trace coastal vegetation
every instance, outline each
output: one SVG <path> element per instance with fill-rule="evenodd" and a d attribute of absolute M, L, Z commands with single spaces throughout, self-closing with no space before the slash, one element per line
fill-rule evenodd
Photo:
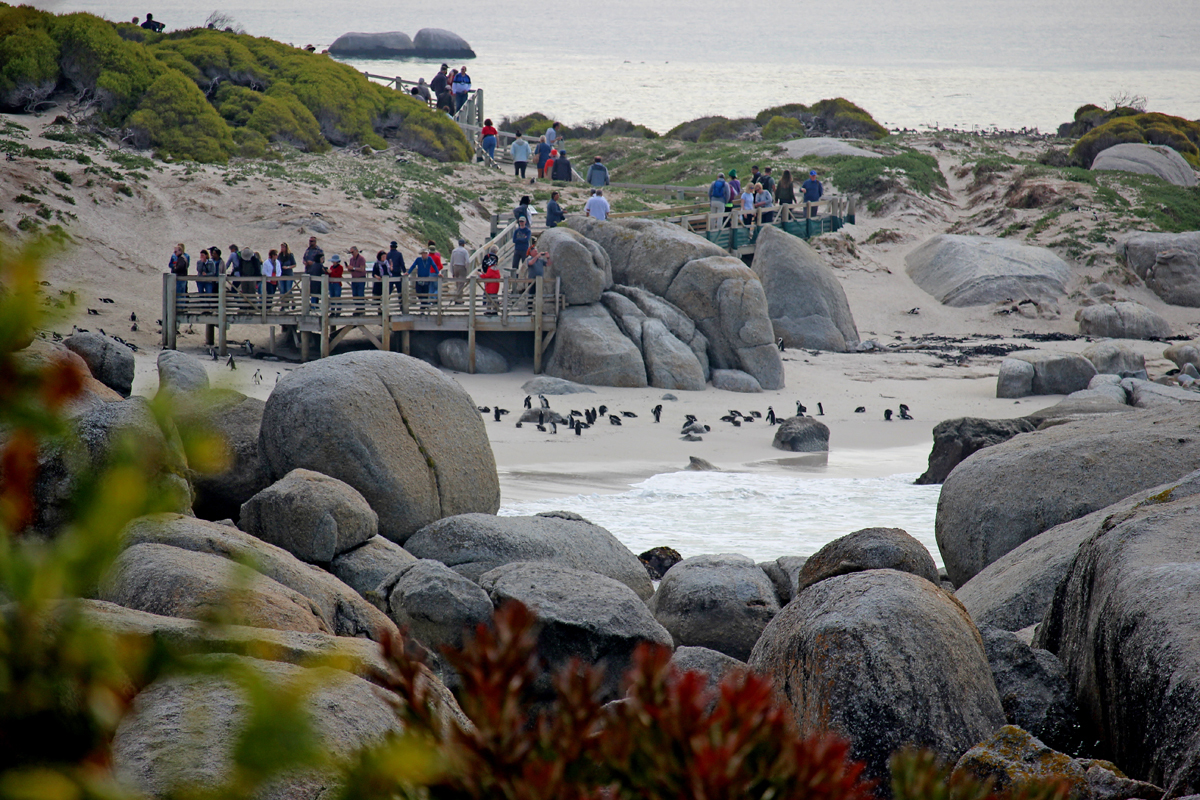
<path fill-rule="evenodd" d="M 1117 144 L 1140 143 L 1167 146 L 1178 152 L 1193 168 L 1200 169 L 1200 122 L 1156 112 L 1147 112 L 1141 108 L 1117 105 L 1109 111 L 1092 103 L 1076 109 L 1073 122 L 1060 126 L 1060 136 L 1079 139 L 1070 151 L 1072 163 L 1086 168 L 1090 166 L 1100 152 Z"/>
<path fill-rule="evenodd" d="M 407 94 L 373 83 L 348 65 L 265 38 L 203 28 L 157 34 L 126 23 L 114 24 L 88 13 L 56 15 L 29 8 L 0 4 L 0 108 L 16 111 L 38 109 L 57 91 L 71 91 L 76 117 L 92 119 L 97 128 L 168 158 L 223 164 L 232 156 L 271 157 L 274 145 L 283 144 L 310 152 L 324 152 L 331 146 L 363 145 L 382 150 L 389 142 L 442 161 L 466 161 L 470 155 L 470 145 L 455 123 Z"/>

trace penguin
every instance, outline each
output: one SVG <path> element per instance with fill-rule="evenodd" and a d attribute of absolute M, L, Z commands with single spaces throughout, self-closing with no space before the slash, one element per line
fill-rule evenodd
<path fill-rule="evenodd" d="M 818 416 L 824 416 L 823 408 L 823 404 L 819 401 L 817 405 L 818 411 L 817 417 Z"/>
<path fill-rule="evenodd" d="M 621 416 L 628 418 L 636 418 L 637 416 L 635 412 L 621 411 Z"/>
<path fill-rule="evenodd" d="M 510 413 L 512 413 L 507 409 L 505 409 L 497 407 L 497 410 L 500 415 L 506 415 Z"/>
<path fill-rule="evenodd" d="M 779 351 L 784 353 L 786 349 L 783 338 L 778 338 L 776 343 Z"/>
<path fill-rule="evenodd" d="M 732 424 L 736 427 L 740 427 L 741 423 L 740 419 L 736 418 L 732 419 Z"/>
<path fill-rule="evenodd" d="M 751 410 L 750 417 L 756 419 L 761 419 L 763 416 L 761 412 Z"/>
<path fill-rule="evenodd" d="M 256 370 L 252 377 L 252 381 L 254 385 L 260 385 L 262 377 L 260 368 Z"/>
<path fill-rule="evenodd" d="M 581 436 L 582 426 L 576 425 L 574 429 L 575 431 L 575 435 L 577 436 Z"/>
<path fill-rule="evenodd" d="M 550 425 L 550 434 L 557 434 L 557 424 L 553 421 L 549 423 Z"/>
<path fill-rule="evenodd" d="M 773 425 L 777 424 L 777 419 L 773 407 L 769 406 L 768 411 L 766 417 L 768 424 Z"/>
<path fill-rule="evenodd" d="M 536 426 L 539 432 L 546 432 L 546 428 L 544 424 L 540 423 Z"/>
<path fill-rule="evenodd" d="M 491 408 L 487 406 L 480 406 L 476 409 L 482 414 L 486 414 L 491 412 Z"/>
<path fill-rule="evenodd" d="M 243 341 L 241 345 L 244 351 L 249 357 L 253 358 L 255 354 L 255 347 L 248 339 Z"/>
<path fill-rule="evenodd" d="M 900 404 L 899 409 L 899 418 L 902 420 L 913 420 L 914 418 L 910 415 L 908 406 L 904 404 Z"/>
<path fill-rule="evenodd" d="M 522 428 L 522 423 L 519 421 L 515 423 L 515 427 L 519 429 Z"/>
<path fill-rule="evenodd" d="M 807 409 L 800 401 L 796 401 L 797 412 L 797 416 L 805 416 Z"/>
<path fill-rule="evenodd" d="M 737 417 L 741 417 L 746 416 L 737 410 L 731 409 L 727 412 L 732 416 Z"/>
<path fill-rule="evenodd" d="M 550 405 L 548 401 L 543 394 L 538 395 L 542 410 L 543 409 L 549 409 Z"/>
<path fill-rule="evenodd" d="M 526 395 L 524 401 L 524 409 L 532 409 L 532 399 L 530 395 Z"/>
<path fill-rule="evenodd" d="M 218 360 L 218 353 L 216 347 L 209 347 L 208 352 L 211 357 L 212 361 L 217 362 Z"/>
<path fill-rule="evenodd" d="M 99 315 L 98 311 L 94 309 L 88 308 L 87 310 L 87 314 L 90 315 Z"/>
<path fill-rule="evenodd" d="M 891 409 L 885 409 L 884 414 L 884 421 L 892 421 L 893 413 Z"/>
<path fill-rule="evenodd" d="M 854 412 L 857 413 L 864 413 L 867 411 L 866 410 L 865 406 L 860 406 L 855 408 Z"/>
<path fill-rule="evenodd" d="M 659 404 L 652 409 L 652 415 L 653 413 L 655 423 L 660 423 L 660 418 L 663 406 Z"/>
<path fill-rule="evenodd" d="M 277 385 L 279 381 L 282 373 L 277 371 L 276 374 L 275 382 Z"/>
<path fill-rule="evenodd" d="M 600 415 L 604 415 L 607 414 L 608 409 L 606 405 L 600 405 L 598 410 Z"/>
<path fill-rule="evenodd" d="M 616 426 L 621 426 L 622 424 L 621 418 L 619 416 L 610 414 L 608 417 L 610 424 Z"/>
<path fill-rule="evenodd" d="M 539 427 L 544 424 L 545 420 L 545 415 L 544 410 L 539 410 L 538 419 Z"/>
<path fill-rule="evenodd" d="M 140 329 L 135 321 L 131 326 L 130 330 L 132 331 L 130 332 L 136 332 Z"/>
<path fill-rule="evenodd" d="M 233 354 L 231 352 L 228 357 L 227 364 L 231 370 L 236 370 L 236 365 Z"/>
<path fill-rule="evenodd" d="M 731 415 L 721 416 L 720 419 L 721 421 L 725 421 L 731 423 L 735 421 L 735 418 Z"/>
<path fill-rule="evenodd" d="M 501 419 L 501 411 L 499 407 L 497 407 L 493 410 L 494 420 L 495 422 L 499 422 Z"/>
<path fill-rule="evenodd" d="M 685 417 L 685 425 L 691 424 L 697 422 L 697 417 L 691 414 L 687 414 Z"/>
<path fill-rule="evenodd" d="M 111 304 L 115 302 L 113 299 L 109 298 L 99 298 L 101 302 L 107 304 Z"/>
<path fill-rule="evenodd" d="M 131 312 L 129 320 L 136 323 L 137 319 L 137 317 L 136 312 Z"/>
<path fill-rule="evenodd" d="M 580 417 L 584 415 L 580 411 L 572 409 L 569 413 L 569 417 Z"/>

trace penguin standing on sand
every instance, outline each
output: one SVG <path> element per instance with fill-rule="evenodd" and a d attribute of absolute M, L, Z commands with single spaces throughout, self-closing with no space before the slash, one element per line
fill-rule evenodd
<path fill-rule="evenodd" d="M 538 395 L 542 410 L 543 409 L 549 409 L 550 405 L 548 401 L 544 395 Z"/>
<path fill-rule="evenodd" d="M 822 403 L 818 402 L 817 406 L 818 410 L 818 412 L 817 416 L 824 416 L 823 407 Z"/>
<path fill-rule="evenodd" d="M 768 424 L 773 425 L 777 424 L 777 419 L 773 408 L 769 406 L 768 411 L 766 417 Z"/>
<path fill-rule="evenodd" d="M 800 401 L 796 401 L 797 415 L 802 417 L 806 415 L 807 409 Z"/>
<path fill-rule="evenodd" d="M 892 421 L 893 413 L 891 409 L 885 409 L 884 414 L 884 421 Z"/>
<path fill-rule="evenodd" d="M 530 395 L 526 395 L 524 401 L 524 409 L 532 409 L 532 399 Z"/>
<path fill-rule="evenodd" d="M 914 418 L 910 415 L 909 411 L 909 407 L 905 404 L 900 404 L 899 409 L 899 418 L 902 420 L 913 420 Z"/>
<path fill-rule="evenodd" d="M 653 413 L 655 423 L 659 423 L 661 414 L 663 407 L 661 403 L 652 409 L 652 415 Z"/>

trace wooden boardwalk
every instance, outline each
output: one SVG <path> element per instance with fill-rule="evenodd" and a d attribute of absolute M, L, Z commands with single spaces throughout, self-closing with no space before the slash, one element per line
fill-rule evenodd
<path fill-rule="evenodd" d="M 534 336 L 534 371 L 540 374 L 543 351 L 556 330 L 558 315 L 564 303 L 558 280 L 501 278 L 499 294 L 487 295 L 483 281 L 474 276 L 465 279 L 400 277 L 359 279 L 292 275 L 290 291 L 281 292 L 286 283 L 272 284 L 265 278 L 178 276 L 166 273 L 163 277 L 163 348 L 175 349 L 179 325 L 205 325 L 206 344 L 216 346 L 221 357 L 227 354 L 228 329 L 233 325 L 253 325 L 269 328 L 270 348 L 274 353 L 276 330 L 298 336 L 302 361 L 308 361 L 315 344 L 319 357 L 326 357 L 351 331 L 360 330 L 378 349 L 392 349 L 393 333 L 400 333 L 402 352 L 409 354 L 411 331 L 465 332 L 469 349 L 469 372 L 475 370 L 475 337 L 478 332 L 531 332 Z M 362 286 L 362 296 L 354 296 L 354 286 Z"/>

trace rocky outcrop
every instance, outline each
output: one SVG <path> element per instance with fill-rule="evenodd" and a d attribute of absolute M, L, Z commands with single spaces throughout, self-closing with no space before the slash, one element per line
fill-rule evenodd
<path fill-rule="evenodd" d="M 1195 186 L 1197 182 L 1195 171 L 1179 153 L 1170 147 L 1141 143 L 1121 143 L 1108 148 L 1097 154 L 1091 166 L 1092 171 L 1117 171 L 1156 176 L 1174 185 L 1188 187 Z"/>
<path fill-rule="evenodd" d="M 620 220 L 600 222 L 588 217 L 571 217 L 565 224 L 598 244 L 609 254 L 613 283 L 640 287 L 658 296 L 669 298 L 667 293 L 679 272 L 688 262 L 709 257 L 723 257 L 727 255 L 723 249 L 701 237 L 665 222 L 644 220 Z"/>
<path fill-rule="evenodd" d="M 1083 351 L 1083 356 L 1089 360 L 1100 375 L 1115 375 L 1123 377 L 1135 377 L 1146 378 L 1145 360 L 1143 356 L 1124 344 L 1116 342 L 1098 342 L 1090 345 Z M 1088 385 L 1089 389 L 1096 388 L 1096 382 L 1094 378 Z"/>
<path fill-rule="evenodd" d="M 1055 589 L 1073 562 L 1079 547 L 1110 518 L 1119 518 L 1159 497 L 1185 498 L 1200 493 L 1200 472 L 1191 472 L 1176 480 L 1135 493 L 1113 504 L 1076 519 L 1055 526 L 1035 536 L 994 561 L 959 588 L 956 594 L 978 625 L 1016 631 L 1039 622 L 1052 602 Z"/>
<path fill-rule="evenodd" d="M 1089 383 L 1097 372 L 1094 366 L 1082 355 L 1069 353 L 1059 353 L 1036 351 L 1020 351 L 1010 354 L 1009 358 L 1030 363 L 1034 368 L 1031 390 L 1032 395 L 1067 394 L 1088 388 Z"/>
<path fill-rule="evenodd" d="M 1200 460 L 1200 436 L 1196 436 L 1200 407 L 1178 407 L 1113 415 L 1095 415 L 1026 434 L 982 450 L 957 466 L 945 480 L 939 501 L 935 528 L 938 544 L 951 580 L 959 587 L 994 560 L 1046 529 L 1104 507 L 1138 491 L 1189 473 Z"/>
<path fill-rule="evenodd" d="M 184 393 L 205 390 L 210 387 L 208 375 L 203 364 L 192 356 L 173 350 L 162 350 L 157 357 L 157 367 L 159 378 L 159 393 L 170 392 Z"/>
<path fill-rule="evenodd" d="M 1118 252 L 1123 255 L 1129 267 L 1165 302 L 1175 305 L 1190 307 L 1200 307 L 1200 231 L 1180 233 L 1160 233 L 1136 232 L 1124 238 L 1118 246 Z"/>
<path fill-rule="evenodd" d="M 130 397 L 135 370 L 134 352 L 127 346 L 106 335 L 90 332 L 76 332 L 62 341 L 64 346 L 81 357 L 87 365 L 92 376 L 124 397 Z"/>
<path fill-rule="evenodd" d="M 825 452 L 829 450 L 829 440 L 830 432 L 828 426 L 813 418 L 796 416 L 785 420 L 776 430 L 772 444 L 774 448 L 794 452 Z"/>
<path fill-rule="evenodd" d="M 845 293 L 830 267 L 804 240 L 769 226 L 761 229 L 757 241 L 752 267 L 762 283 L 775 338 L 783 338 L 785 346 L 844 352 L 859 344 L 859 335 Z"/>
<path fill-rule="evenodd" d="M 61 410 L 66 417 L 73 418 L 107 403 L 123 400 L 122 396 L 95 378 L 82 358 L 59 343 L 39 339 L 35 339 L 25 348 L 17 351 L 12 355 L 17 366 L 30 372 L 42 371 L 66 365 L 79 376 L 81 384 L 77 393 Z"/>
<path fill-rule="evenodd" d="M 782 556 L 774 560 L 759 563 L 759 567 L 765 572 L 774 585 L 781 606 L 785 605 L 792 600 L 799 591 L 799 577 L 807 561 L 807 557 L 801 556 Z"/>
<path fill-rule="evenodd" d="M 196 473 L 191 476 L 196 498 L 192 507 L 197 516 L 209 520 L 238 519 L 242 505 L 271 482 L 259 451 L 259 438 L 265 402 L 229 389 L 217 389 L 177 394 L 175 399 L 176 419 L 181 426 L 189 426 L 214 432 L 225 442 L 231 458 L 227 468 L 219 473 Z"/>
<path fill-rule="evenodd" d="M 728 674 L 746 670 L 747 666 L 745 662 L 708 648 L 691 646 L 676 647 L 671 659 L 671 665 L 681 672 L 698 672 L 707 676 L 709 689 L 715 688 Z"/>
<path fill-rule="evenodd" d="M 1200 393 L 1179 386 L 1165 385 L 1155 382 L 1124 377 L 1119 384 L 1125 390 L 1132 406 L 1143 409 L 1173 408 L 1182 405 L 1190 405 L 1200 402 Z"/>
<path fill-rule="evenodd" d="M 699 646 L 715 650 L 742 661 L 748 657 L 761 632 L 780 609 L 773 584 L 763 571 L 750 559 L 740 555 L 723 554 L 694 556 L 683 560 L 669 569 L 648 605 L 655 618 L 669 631 L 676 646 Z"/>
<path fill-rule="evenodd" d="M 1005 723 L 1005 717 L 979 636 L 964 609 L 937 585 L 915 575 L 892 570 L 872 570 L 827 578 L 801 591 L 765 628 L 749 660 L 750 668 L 772 679 L 793 711 L 802 734 L 831 731 L 851 740 L 851 756 L 866 763 L 866 776 L 887 780 L 892 753 L 907 745 L 929 748 L 945 759 L 956 759 Z"/>
<path fill-rule="evenodd" d="M 124 535 L 128 547 L 144 544 L 163 545 L 171 549 L 218 556 L 226 562 L 223 571 L 209 561 L 213 574 L 220 573 L 228 581 L 237 564 L 252 564 L 254 571 L 308 599 L 318 611 L 324 628 L 337 635 L 365 637 L 378 640 L 383 631 L 395 632 L 395 627 L 382 612 L 341 581 L 320 568 L 302 562 L 283 549 L 262 541 L 233 527 L 171 514 L 162 514 L 138 518 L 128 527 Z M 153 603 L 170 601 L 157 596 L 163 593 L 163 586 L 150 571 L 141 571 L 149 584 L 144 586 L 128 583 L 128 591 L 140 593 Z M 179 556 L 174 562 L 187 566 L 186 560 Z M 226 582 L 224 587 L 227 592 L 232 587 Z"/>
<path fill-rule="evenodd" d="M 242 530 L 262 540 L 278 546 L 309 563 L 328 564 L 338 556 L 367 542 L 378 533 L 378 517 L 361 494 L 344 482 L 309 470 L 296 469 L 255 495 L 243 505 L 239 525 Z"/>
<path fill-rule="evenodd" d="M 1029 647 L 1016 633 L 988 627 L 979 627 L 980 632 L 989 663 L 1008 722 L 1024 729 L 1056 749 L 1078 751 L 1083 744 L 1079 739 L 1077 707 L 1061 661 L 1049 651 Z"/>
<path fill-rule="evenodd" d="M 1181 369 L 1190 363 L 1193 367 L 1200 368 L 1200 349 L 1196 341 L 1174 343 L 1164 350 L 1163 357 L 1173 362 Z"/>
<path fill-rule="evenodd" d="M 550 255 L 544 278 L 551 286 L 556 278 L 560 280 L 562 293 L 569 305 L 584 305 L 599 302 L 602 294 L 613 286 L 612 270 L 608 255 L 600 245 L 570 228 L 561 226 L 544 231 L 538 239 L 538 247 Z"/>
<path fill-rule="evenodd" d="M 521 561 L 549 562 L 563 566 L 597 572 L 626 584 L 642 599 L 648 599 L 654 591 L 646 571 L 638 558 L 605 529 L 582 520 L 544 515 L 525 517 L 467 514 L 441 520 L 418 531 L 406 544 L 406 550 L 417 557 L 438 560 L 472 580 L 478 580 L 482 574 L 505 564 Z"/>
<path fill-rule="evenodd" d="M 361 58 L 391 58 L 416 56 L 413 39 L 405 32 L 393 31 L 391 32 L 354 32 L 342 34 L 328 48 L 329 54 L 340 57 Z"/>
<path fill-rule="evenodd" d="M 1162 788 L 1128 778 L 1111 762 L 1094 759 L 1075 758 L 1052 749 L 1027 731 L 1015 725 L 1006 725 L 986 741 L 980 743 L 963 755 L 956 765 L 951 776 L 952 783 L 967 777 L 980 782 L 991 780 L 994 792 L 1018 796 L 1025 792 L 1044 791 L 1047 786 L 1062 785 L 1066 797 L 1082 800 L 1129 800 L 1136 797 L 1145 800 L 1161 800 Z"/>
<path fill-rule="evenodd" d="M 523 384 L 521 390 L 533 397 L 539 394 L 550 395 L 561 395 L 581 393 L 594 393 L 594 390 L 586 386 L 567 380 L 542 375 L 531 379 Z"/>
<path fill-rule="evenodd" d="M 639 349 L 618 327 L 604 307 L 598 303 L 584 306 L 571 306 L 560 312 L 556 335 L 546 359 L 545 370 L 548 375 L 586 384 L 637 388 L 648 386 L 645 364 Z"/>
<path fill-rule="evenodd" d="M 437 28 L 423 28 L 418 31 L 412 39 L 419 58 L 473 58 L 476 54 L 462 37 L 448 30 Z"/>
<path fill-rule="evenodd" d="M 138 695 L 117 729 L 112 747 L 113 772 L 120 783 L 152 797 L 169 797 L 199 786 L 214 787 L 232 784 L 236 777 L 235 752 L 240 734 L 250 722 L 251 706 L 244 689 L 233 679 L 208 677 L 203 666 L 194 674 L 177 675 L 156 681 Z M 199 658 L 198 665 L 214 659 L 233 660 L 280 690 L 289 683 L 314 687 L 303 703 L 316 731 L 315 747 L 333 759 L 351 759 L 360 749 L 381 743 L 388 734 L 399 734 L 403 729 L 386 691 L 346 672 L 327 668 L 312 670 L 280 663 L 228 656 Z M 261 795 L 266 800 L 316 800 L 341 790 L 341 780 L 333 770 L 287 770 L 273 778 Z"/>
<path fill-rule="evenodd" d="M 939 234 L 906 255 L 907 273 L 917 285 L 945 305 L 960 307 L 1019 301 L 1028 299 L 1040 302 L 1052 301 L 1063 295 L 1070 273 L 1069 266 L 1049 249 L 1020 244 L 1004 238 L 951 234 Z"/>
<path fill-rule="evenodd" d="M 816 583 L 834 576 L 875 569 L 890 569 L 918 575 L 936 585 L 940 584 L 937 568 L 930 553 L 920 542 L 900 528 L 867 528 L 848 534 L 828 543 L 807 559 L 798 576 L 795 594 Z"/>
<path fill-rule="evenodd" d="M 689 261 L 680 269 L 664 297 L 687 314 L 708 339 L 711 368 L 740 369 L 756 378 L 765 390 L 783 389 L 784 376 L 780 354 L 775 345 L 763 288 L 754 273 L 738 259 L 724 255 Z"/>
<path fill-rule="evenodd" d="M 1085 737 L 1097 737 L 1120 765 L 1134 777 L 1164 786 L 1169 797 L 1200 793 L 1200 643 L 1200 606 L 1194 601 L 1200 589 L 1200 494 L 1177 498 L 1169 490 L 1148 498 L 1140 507 L 1106 517 L 1083 544 L 1057 590 L 1033 643 L 1054 653 L 1063 661 L 1080 706 Z"/>
<path fill-rule="evenodd" d="M 943 421 L 935 426 L 933 433 L 934 444 L 928 460 L 927 470 L 914 482 L 918 485 L 942 484 L 953 468 L 979 450 L 1004 442 L 1019 434 L 1035 430 L 1039 424 L 1033 419 L 1025 417 L 997 420 L 966 417 Z"/>
<path fill-rule="evenodd" d="M 728 369 L 714 369 L 711 374 L 713 387 L 721 390 L 742 393 L 761 393 L 763 389 L 760 383 L 751 375 L 740 370 Z"/>
<path fill-rule="evenodd" d="M 400 546 L 381 536 L 374 536 L 363 544 L 334 558 L 328 568 L 340 580 L 349 586 L 378 608 L 387 612 L 388 587 L 393 583 L 393 578 L 417 560 Z"/>
<path fill-rule="evenodd" d="M 646 317 L 662 322 L 675 338 L 686 344 L 696 357 L 706 382 L 710 376 L 707 339 L 694 323 L 682 310 L 663 299 L 643 289 L 633 286 L 613 285 L 613 291 L 631 300 Z"/>
<path fill-rule="evenodd" d="M 494 513 L 499 507 L 499 488 L 494 459 L 484 425 L 472 399 L 459 384 L 423 362 L 395 353 L 377 351 L 349 353 L 306 364 L 285 376 L 272 391 L 264 411 L 259 445 L 272 479 L 278 480 L 296 467 L 310 469 L 344 481 L 362 494 L 379 517 L 379 533 L 401 544 L 417 529 L 440 518 L 470 512 Z"/>
<path fill-rule="evenodd" d="M 1080 309 L 1078 316 L 1080 334 L 1091 336 L 1126 339 L 1149 339 L 1164 338 L 1171 335 L 1170 326 L 1164 318 L 1139 303 L 1131 302 L 1118 302 L 1111 304 L 1099 304 Z"/>
<path fill-rule="evenodd" d="M 460 338 L 448 338 L 439 343 L 437 349 L 439 361 L 444 368 L 459 372 L 470 372 L 470 354 L 467 340 Z M 475 347 L 475 365 L 474 372 L 478 374 L 502 374 L 508 372 L 510 366 L 504 356 L 494 350 L 477 343 Z"/>
<path fill-rule="evenodd" d="M 617 699 L 623 673 L 632 665 L 633 652 L 642 642 L 671 647 L 671 635 L 656 621 L 640 598 L 625 584 L 597 573 L 548 563 L 521 562 L 504 565 L 481 575 L 480 584 L 497 607 L 510 600 L 520 601 L 533 612 L 538 622 L 538 652 L 552 670 L 559 669 L 573 659 L 604 668 L 603 694 L 606 700 Z"/>
<path fill-rule="evenodd" d="M 1021 398 L 1033 394 L 1033 383 L 1035 372 L 1034 365 L 1026 361 L 1006 357 L 1001 363 L 998 371 L 996 398 Z"/>
<path fill-rule="evenodd" d="M 487 593 L 477 584 L 437 561 L 422 559 L 413 562 L 392 578 L 387 601 L 388 614 L 401 629 L 407 629 L 412 636 L 435 652 L 443 645 L 462 647 L 465 633 L 472 632 L 478 624 L 490 624 L 493 614 L 493 605 Z"/>
<path fill-rule="evenodd" d="M 614 292 L 603 292 L 602 302 L 620 329 L 641 352 L 649 385 L 658 388 L 674 390 L 704 390 L 706 380 L 703 370 L 693 351 L 687 345 L 676 338 L 662 321 L 648 317 L 633 301 L 624 295 Z"/>
<path fill-rule="evenodd" d="M 191 509 L 193 497 L 182 443 L 174 426 L 168 422 L 161 426 L 145 397 L 135 396 L 128 399 L 111 402 L 99 402 L 73 419 L 71 435 L 45 443 L 38 451 L 38 470 L 34 485 L 34 529 L 44 532 L 56 531 L 69 517 L 86 471 L 106 465 L 116 446 L 126 440 L 132 442 L 140 456 L 150 463 L 158 464 L 159 472 L 151 491 L 169 507 L 181 512 Z"/>

